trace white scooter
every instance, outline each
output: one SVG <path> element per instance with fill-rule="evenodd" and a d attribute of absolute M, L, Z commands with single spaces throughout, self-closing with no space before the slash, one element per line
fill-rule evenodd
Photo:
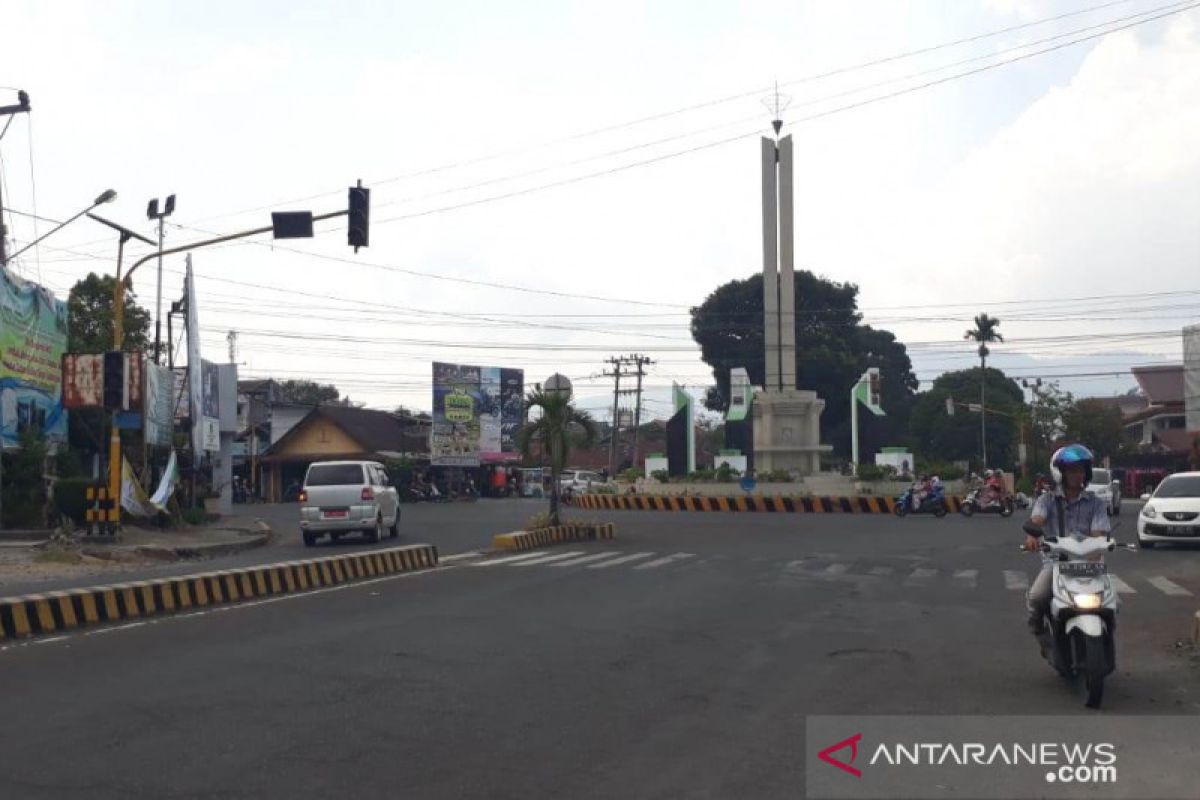
<path fill-rule="evenodd" d="M 1049 617 L 1045 619 L 1043 656 L 1066 679 L 1083 677 L 1086 693 L 1086 706 L 1098 709 L 1102 700 L 1105 677 L 1115 670 L 1115 626 L 1119 603 L 1117 595 L 1112 586 L 1101 554 L 1118 549 L 1137 550 L 1134 545 L 1118 545 L 1110 536 L 1078 539 L 1071 537 L 1042 539 L 1041 550 L 1053 557 L 1052 591 Z M 1023 529 L 1034 536 L 1041 532 L 1038 528 L 1027 522 Z"/>

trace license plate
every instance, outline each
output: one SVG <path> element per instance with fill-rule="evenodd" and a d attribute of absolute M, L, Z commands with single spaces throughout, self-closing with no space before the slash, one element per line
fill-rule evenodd
<path fill-rule="evenodd" d="M 1098 562 L 1068 562 L 1060 565 L 1059 571 L 1063 576 L 1078 577 L 1091 577 L 1101 575 L 1107 572 L 1106 564 Z"/>
<path fill-rule="evenodd" d="M 348 516 L 348 511 L 344 509 L 338 510 L 327 510 L 322 512 L 324 518 L 344 518 Z"/>

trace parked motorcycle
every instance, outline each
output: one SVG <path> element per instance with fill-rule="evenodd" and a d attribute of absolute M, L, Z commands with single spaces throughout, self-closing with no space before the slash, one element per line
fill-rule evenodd
<path fill-rule="evenodd" d="M 1054 557 L 1050 611 L 1045 620 L 1041 636 L 1043 656 L 1060 675 L 1071 681 L 1082 676 L 1088 708 L 1098 708 L 1102 702 L 1105 678 L 1115 670 L 1115 625 L 1119 604 L 1117 595 L 1111 584 L 1104 561 L 1088 560 L 1120 547 L 1110 536 L 1078 539 L 1073 537 L 1045 538 L 1040 543 L 1041 550 Z M 1037 534 L 1038 528 L 1027 522 L 1024 527 L 1026 533 Z M 1137 550 L 1134 545 L 1122 545 L 1122 549 Z"/>
<path fill-rule="evenodd" d="M 976 513 L 997 513 L 1006 518 L 1013 514 L 1015 506 L 1013 497 L 1008 495 L 996 497 L 984 502 L 982 490 L 974 489 L 969 493 L 960 506 L 960 513 L 967 517 L 971 517 Z"/>
<path fill-rule="evenodd" d="M 947 513 L 947 508 L 942 487 L 938 485 L 917 506 L 914 487 L 910 487 L 895 500 L 894 513 L 901 518 L 911 513 L 931 513 L 939 518 L 944 517 Z"/>

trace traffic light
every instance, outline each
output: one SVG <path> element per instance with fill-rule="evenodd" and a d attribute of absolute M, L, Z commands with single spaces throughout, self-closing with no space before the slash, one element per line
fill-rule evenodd
<path fill-rule="evenodd" d="M 110 410 L 124 410 L 127 404 L 125 371 L 126 361 L 126 354 L 121 351 L 109 351 L 104 354 L 103 367 L 103 407 Z"/>
<path fill-rule="evenodd" d="M 356 253 L 359 247 L 368 247 L 369 240 L 370 190 L 362 186 L 360 179 L 357 186 L 348 188 L 348 244 L 354 247 Z"/>
<path fill-rule="evenodd" d="M 881 407 L 880 382 L 880 376 L 878 372 L 871 372 L 869 389 L 870 393 L 870 405 L 876 407 Z"/>

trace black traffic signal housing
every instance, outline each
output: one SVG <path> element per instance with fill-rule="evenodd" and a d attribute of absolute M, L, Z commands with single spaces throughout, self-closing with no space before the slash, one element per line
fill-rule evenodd
<path fill-rule="evenodd" d="M 348 188 L 348 244 L 354 247 L 356 253 L 360 247 L 369 247 L 370 189 L 362 186 L 360 179 L 357 186 Z"/>
<path fill-rule="evenodd" d="M 104 354 L 103 365 L 103 405 L 105 409 L 114 410 L 124 410 L 127 403 L 125 392 L 126 384 L 125 368 L 126 364 L 126 354 L 122 351 L 109 351 Z"/>
<path fill-rule="evenodd" d="M 880 384 L 880 375 L 876 372 L 870 373 L 870 383 L 869 387 L 870 395 L 870 402 L 872 406 L 881 407 Z"/>

